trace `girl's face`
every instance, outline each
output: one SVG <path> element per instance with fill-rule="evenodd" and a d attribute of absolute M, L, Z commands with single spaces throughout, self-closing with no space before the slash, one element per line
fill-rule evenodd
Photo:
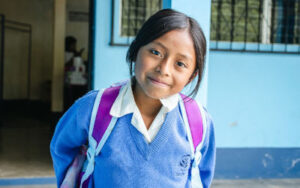
<path fill-rule="evenodd" d="M 147 96 L 154 99 L 159 99 L 167 97 L 180 92 L 197 74 L 194 74 L 196 66 L 196 55 L 193 42 L 191 37 L 187 30 L 172 30 L 148 44 L 140 48 L 138 52 L 135 64 L 135 75 L 137 82 L 135 92 L 143 92 Z"/>

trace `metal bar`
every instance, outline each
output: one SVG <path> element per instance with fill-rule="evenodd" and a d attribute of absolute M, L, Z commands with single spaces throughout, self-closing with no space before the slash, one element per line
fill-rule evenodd
<path fill-rule="evenodd" d="M 234 31 L 235 15 L 235 0 L 231 0 L 231 24 L 230 39 L 230 43 L 231 41 L 230 45 L 230 49 L 232 49 L 232 43 L 234 39 Z"/>
<path fill-rule="evenodd" d="M 27 92 L 27 97 L 29 101 L 30 99 L 31 83 L 31 57 L 32 41 L 32 28 L 30 27 L 29 37 L 28 56 L 28 77 Z"/>
<path fill-rule="evenodd" d="M 248 0 L 245 0 L 245 12 L 246 12 L 245 16 L 245 20 L 244 33 L 244 50 L 246 50 L 247 37 L 248 23 Z"/>
<path fill-rule="evenodd" d="M 134 31 L 134 35 L 136 35 L 137 31 L 138 21 L 137 17 L 138 19 L 138 12 L 139 4 L 139 0 L 135 0 L 135 24 Z"/>
<path fill-rule="evenodd" d="M 111 18 L 112 16 L 111 27 L 111 40 L 110 45 L 114 44 L 114 10 L 115 12 L 114 7 L 115 0 L 112 0 L 112 6 L 111 4 L 112 8 L 112 9 L 111 13 L 112 11 Z M 94 6 L 94 3 L 95 5 L 94 0 L 90 0 L 90 4 L 91 2 Z M 93 18 L 92 18 L 93 20 L 95 19 Z M 91 7 L 90 10 L 92 9 Z M 94 14 L 93 16 L 95 16 Z"/>
<path fill-rule="evenodd" d="M 15 30 L 16 31 L 20 31 L 25 33 L 29 33 L 31 31 L 29 30 L 21 29 L 9 26 L 5 26 L 5 29 Z"/>
<path fill-rule="evenodd" d="M 290 52 L 286 51 L 288 52 L 280 51 L 273 51 L 269 50 L 271 51 L 263 50 L 258 51 L 256 50 L 247 50 L 247 52 L 252 53 L 264 53 L 279 54 L 299 54 L 300 56 L 300 52 Z M 226 51 L 235 52 L 245 52 L 244 50 L 240 50 L 228 49 L 210 49 L 213 51 L 224 51 L 228 52 Z"/>
<path fill-rule="evenodd" d="M 144 15 L 143 16 L 143 24 L 146 20 L 146 16 L 147 6 L 147 0 L 144 0 L 144 4 L 143 11 Z"/>
<path fill-rule="evenodd" d="M 282 2 L 283 4 L 282 3 L 283 13 L 283 22 L 282 33 L 283 35 L 281 37 L 281 42 L 285 43 L 285 47 L 286 49 L 287 37 L 287 33 L 288 35 L 287 29 L 288 23 L 287 19 L 288 17 L 288 13 L 287 9 L 288 7 L 288 3 L 284 1 Z M 289 0 L 285 0 L 287 1 Z"/>
<path fill-rule="evenodd" d="M 6 18 L 5 23 L 13 24 L 26 27 L 31 27 L 31 25 L 26 23 L 18 22 L 19 21 L 7 20 Z"/>
<path fill-rule="evenodd" d="M 262 0 L 259 0 L 259 8 L 258 13 L 259 11 L 258 20 L 258 27 L 257 38 L 258 46 L 258 50 L 260 50 L 261 36 L 261 21 L 262 15 L 261 17 L 262 13 L 262 4 L 263 4 Z"/>
<path fill-rule="evenodd" d="M 1 27 L 1 32 L 0 30 L 1 34 L 0 45 L 1 50 L 0 59 L 0 67 L 1 65 L 0 72 L 1 70 L 0 75 L 0 101 L 4 100 L 3 99 L 3 90 L 4 80 L 3 78 L 4 74 L 3 76 L 4 70 L 3 72 L 4 66 L 4 52 L 5 32 L 4 25 L 5 21 L 5 17 L 4 15 L 0 15 L 1 21 L 0 23 Z"/>
<path fill-rule="evenodd" d="M 298 9 L 297 16 L 297 24 L 296 24 L 298 28 L 296 29 L 298 29 L 296 33 L 297 33 L 297 37 L 296 42 L 299 46 L 298 47 L 298 51 L 300 54 L 300 1 L 298 1 L 297 4 L 298 4 L 298 8 L 296 9 Z"/>
<path fill-rule="evenodd" d="M 296 36 L 295 38 L 295 32 L 294 32 L 296 16 L 295 11 L 295 0 L 290 0 L 287 2 L 288 4 L 286 11 L 288 12 L 287 15 L 287 24 L 288 22 L 287 31 L 287 43 L 289 43 L 294 44 Z"/>
<path fill-rule="evenodd" d="M 297 33 L 297 37 L 296 42 L 299 46 L 299 51 L 300 49 L 300 0 L 297 2 L 298 7 L 297 8 L 298 12 L 297 13 L 297 20 L 296 24 L 297 22 L 296 26 L 297 24 L 297 29 L 298 29 L 296 33 Z"/>
<path fill-rule="evenodd" d="M 23 30 L 30 30 L 28 29 L 32 26 L 31 25 L 25 26 L 10 24 L 9 24 L 5 22 L 5 27 L 9 27 L 18 29 Z"/>
<path fill-rule="evenodd" d="M 127 39 L 127 44 L 129 44 L 130 29 L 130 8 L 131 0 L 127 0 L 128 4 L 127 7 L 128 5 L 127 16 L 128 14 L 127 19 L 127 27 L 128 25 L 127 30 L 127 37 L 126 35 Z"/>
<path fill-rule="evenodd" d="M 285 0 L 287 1 L 283 1 L 283 6 L 284 18 L 283 30 L 284 36 L 282 36 L 282 39 L 284 39 L 280 42 L 284 42 L 285 46 L 285 51 L 287 51 L 287 45 L 289 42 L 288 37 L 289 39 L 289 26 L 290 26 L 289 22 L 288 18 L 289 20 L 289 0 Z"/>
<path fill-rule="evenodd" d="M 97 0 L 89 0 L 89 39 L 88 39 L 89 41 L 88 46 L 89 44 L 88 51 L 88 88 L 86 89 L 90 90 L 93 89 L 93 85 L 94 81 L 93 79 L 94 71 L 94 63 L 95 45 L 95 1 Z M 113 22 L 111 22 L 112 28 L 112 34 L 110 35 L 113 35 Z M 112 0 L 112 6 L 114 1 L 115 0 Z M 111 7 L 114 9 L 114 6 Z M 113 16 L 112 17 L 113 19 Z M 113 40 L 112 41 L 113 43 Z"/>
<path fill-rule="evenodd" d="M 275 50 L 274 49 L 274 26 L 275 22 L 274 19 L 275 21 L 274 17 L 275 19 L 275 14 L 276 0 L 272 0 L 272 6 L 271 10 L 272 10 L 271 16 L 272 14 L 271 19 L 271 51 Z"/>
<path fill-rule="evenodd" d="M 217 45 L 216 43 L 216 48 L 218 48 L 218 42 L 221 38 L 221 32 L 220 34 L 221 30 L 220 32 L 221 17 L 222 5 L 222 1 L 218 1 L 217 10 L 217 19 L 216 34 L 216 41 Z"/>

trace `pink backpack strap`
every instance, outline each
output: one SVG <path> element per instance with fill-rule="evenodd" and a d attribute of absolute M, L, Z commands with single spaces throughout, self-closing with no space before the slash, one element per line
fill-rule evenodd
<path fill-rule="evenodd" d="M 196 101 L 191 98 L 186 96 L 182 94 L 180 94 L 184 103 L 184 105 L 188 121 L 191 132 L 194 147 L 194 151 L 195 151 L 197 146 L 201 143 L 203 136 L 203 118 L 199 107 Z"/>
<path fill-rule="evenodd" d="M 93 137 L 99 145 L 99 143 L 103 136 L 111 121 L 112 117 L 110 114 L 110 110 L 119 93 L 120 89 L 123 86 L 115 86 L 117 87 L 112 87 L 108 88 L 103 92 L 98 109 L 94 125 L 94 127 L 92 135 Z"/>

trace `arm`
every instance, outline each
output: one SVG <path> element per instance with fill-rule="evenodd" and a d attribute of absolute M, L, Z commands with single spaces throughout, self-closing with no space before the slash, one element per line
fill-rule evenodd
<path fill-rule="evenodd" d="M 202 158 L 199 167 L 201 179 L 203 186 L 203 188 L 209 188 L 211 184 L 213 177 L 215 168 L 216 150 L 215 145 L 215 141 L 214 128 L 212 120 L 209 114 L 206 111 L 206 115 L 207 127 L 206 134 L 204 138 L 205 139 L 202 147 L 200 151 L 202 155 Z"/>
<path fill-rule="evenodd" d="M 72 106 L 63 116 L 59 121 L 56 127 L 54 135 L 51 141 L 50 148 L 54 168 L 57 179 L 57 184 L 59 188 L 60 183 L 61 184 L 67 170 L 74 158 L 78 153 L 81 145 L 86 144 L 88 137 L 88 133 L 90 118 L 92 109 L 97 92 L 92 91 L 80 99 L 75 102 Z"/>

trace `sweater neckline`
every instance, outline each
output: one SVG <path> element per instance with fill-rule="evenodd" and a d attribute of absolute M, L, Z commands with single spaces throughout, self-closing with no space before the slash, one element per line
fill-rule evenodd
<path fill-rule="evenodd" d="M 171 129 L 175 126 L 176 122 L 176 113 L 178 106 L 176 108 L 166 114 L 165 120 L 162 125 L 160 129 L 154 139 L 151 143 L 148 143 L 145 139 L 144 135 L 143 135 L 133 126 L 128 126 L 129 128 L 130 134 L 138 150 L 145 160 L 149 160 L 152 155 L 153 154 L 159 151 L 165 145 L 168 140 L 170 132 L 172 132 L 173 131 Z"/>

